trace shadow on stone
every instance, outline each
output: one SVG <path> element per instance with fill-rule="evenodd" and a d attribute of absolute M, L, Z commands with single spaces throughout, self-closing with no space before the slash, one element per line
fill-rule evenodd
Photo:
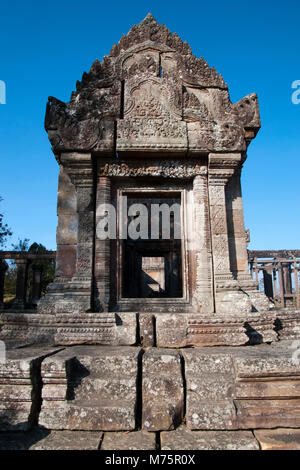
<path fill-rule="evenodd" d="M 74 400 L 76 393 L 76 388 L 82 383 L 82 379 L 90 375 L 90 372 L 76 357 L 66 361 L 67 386 L 66 399 L 69 400 Z"/>
<path fill-rule="evenodd" d="M 248 336 L 249 340 L 248 345 L 252 345 L 259 344 L 263 343 L 263 336 L 257 331 L 247 322 L 246 323 L 245 321 L 244 326 L 246 330 L 246 335 Z"/>
<path fill-rule="evenodd" d="M 50 430 L 43 428 L 36 427 L 31 430 L 26 432 L 15 431 L 7 432 L 0 432 L 0 450 L 28 450 L 35 444 L 42 440 L 50 434 Z"/>

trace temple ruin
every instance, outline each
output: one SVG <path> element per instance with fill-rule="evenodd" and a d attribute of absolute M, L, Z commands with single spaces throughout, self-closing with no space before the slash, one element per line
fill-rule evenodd
<path fill-rule="evenodd" d="M 231 102 L 227 85 L 215 69 L 193 55 L 189 45 L 149 15 L 139 24 L 132 27 L 100 62 L 96 60 L 88 73 L 84 73 L 68 103 L 49 96 L 44 123 L 59 167 L 56 278 L 34 312 L 8 312 L 3 315 L 2 340 L 38 345 L 40 349 L 31 349 L 26 360 L 40 367 L 43 384 L 38 422 L 50 429 L 118 431 L 122 430 L 169 431 L 181 424 L 186 413 L 186 434 L 198 430 L 234 430 L 281 427 L 300 427 L 299 365 L 292 364 L 291 354 L 284 342 L 298 338 L 300 329 L 300 305 L 275 306 L 252 277 L 249 267 L 241 188 L 241 173 L 249 145 L 261 127 L 257 95 L 253 93 L 235 103 Z M 30 407 L 29 400 L 16 418 L 4 411 L 4 430 L 17 426 L 21 415 L 27 423 Z M 130 234 L 129 224 L 141 231 L 141 206 L 147 209 L 145 229 L 139 239 Z M 168 236 L 163 237 L 162 218 L 163 208 L 169 217 Z M 111 207 L 116 222 L 103 224 Z M 17 353 L 15 348 L 11 354 L 12 370 L 16 370 Z M 272 263 L 264 262 L 264 277 L 274 269 Z M 89 389 L 84 385 L 98 379 L 100 386 Z M 298 283 L 299 261 L 294 261 L 295 277 Z M 108 237 L 98 235 L 104 225 Z M 168 432 L 162 432 L 162 439 L 167 439 Z M 79 413 L 85 409 L 86 419 Z M 91 374 L 86 378 L 83 369 Z"/>

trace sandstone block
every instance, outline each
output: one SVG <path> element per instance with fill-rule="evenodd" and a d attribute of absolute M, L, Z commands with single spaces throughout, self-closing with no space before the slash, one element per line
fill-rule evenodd
<path fill-rule="evenodd" d="M 10 431 L 15 430 L 20 431 L 27 430 L 37 423 L 41 402 L 41 388 L 40 369 L 42 361 L 48 356 L 53 354 L 60 349 L 48 348 L 30 348 L 8 350 L 6 356 L 6 362 L 0 365 L 0 394 L 1 398 L 0 409 L 0 431 Z"/>
<path fill-rule="evenodd" d="M 173 431 L 161 433 L 161 449 L 164 450 L 259 450 L 259 446 L 251 431 L 191 431 L 183 427 L 181 427 Z"/>
<path fill-rule="evenodd" d="M 138 368 L 140 348 L 121 347 L 77 346 L 65 350 L 56 356 L 55 361 L 46 360 L 42 367 L 43 391 L 43 403 L 39 423 L 50 429 L 62 429 L 91 431 L 102 430 L 113 431 L 124 430 L 133 430 L 136 425 Z"/>
<path fill-rule="evenodd" d="M 300 450 L 300 429 L 293 429 L 279 428 L 277 429 L 268 430 L 264 429 L 256 430 L 255 429 L 254 434 L 259 443 L 262 450 Z"/>
<path fill-rule="evenodd" d="M 103 434 L 102 432 L 95 432 L 73 431 L 69 431 L 65 430 L 63 431 L 53 431 L 46 437 L 30 447 L 30 450 L 98 450 Z"/>
<path fill-rule="evenodd" d="M 151 433 L 144 431 L 137 431 L 128 433 L 114 432 L 115 433 L 106 432 L 103 439 L 100 450 L 156 450 L 156 442 L 155 433 Z"/>
<path fill-rule="evenodd" d="M 143 428 L 148 431 L 154 431 L 174 429 L 183 419 L 184 409 L 184 398 L 183 381 L 181 365 L 181 357 L 179 352 L 172 350 L 151 349 L 146 351 L 143 357 L 143 372 L 142 393 L 143 409 L 142 418 Z"/>

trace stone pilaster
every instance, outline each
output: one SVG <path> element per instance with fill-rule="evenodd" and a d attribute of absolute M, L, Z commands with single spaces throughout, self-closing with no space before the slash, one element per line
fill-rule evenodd
<path fill-rule="evenodd" d="M 244 279 L 250 279 L 250 275 L 248 269 L 248 260 L 246 235 L 244 221 L 243 206 L 240 180 L 241 176 L 241 167 L 239 166 L 235 171 L 232 177 L 228 182 L 226 189 L 226 207 L 228 227 L 228 233 L 229 249 L 231 270 L 235 278 L 243 280 Z"/>
<path fill-rule="evenodd" d="M 61 154 L 59 163 L 63 166 L 61 170 L 59 192 L 61 196 L 58 200 L 58 219 L 57 239 L 58 249 L 57 256 L 56 277 L 54 281 L 48 288 L 48 294 L 39 303 L 39 313 L 82 313 L 91 309 L 92 274 L 93 268 L 94 207 L 93 200 L 93 170 L 91 154 L 70 152 Z"/>
<path fill-rule="evenodd" d="M 212 264 L 212 254 L 210 230 L 209 220 L 208 199 L 208 184 L 206 176 L 196 176 L 193 181 L 194 215 L 194 222 L 195 224 L 193 232 L 195 235 L 192 248 L 194 252 L 196 265 L 195 272 L 195 280 L 194 297 L 197 303 L 197 311 L 209 313 L 214 311 L 213 279 Z"/>
<path fill-rule="evenodd" d="M 251 311 L 251 303 L 247 295 L 244 295 L 239 289 L 238 283 L 233 277 L 230 264 L 229 239 L 227 218 L 225 186 L 233 175 L 236 167 L 240 164 L 241 154 L 209 154 L 209 174 L 208 178 L 209 188 L 209 201 L 213 258 L 214 281 L 215 293 L 215 308 L 218 313 L 227 314 L 235 312 L 238 315 L 242 312 L 246 313 Z"/>
<path fill-rule="evenodd" d="M 93 179 L 93 169 L 91 153 L 73 153 L 63 153 L 61 156 L 61 161 L 69 175 L 76 189 L 77 205 L 77 234 L 76 257 L 76 271 L 71 280 L 70 288 L 72 293 L 71 297 L 73 308 L 73 313 L 75 310 L 82 312 L 90 311 L 92 306 L 91 302 L 93 269 L 94 222 Z"/>
<path fill-rule="evenodd" d="M 110 298 L 110 239 L 101 240 L 97 235 L 97 225 L 101 218 L 101 214 L 99 210 L 100 205 L 107 204 L 111 204 L 111 181 L 109 177 L 98 177 L 97 183 L 96 204 L 96 228 L 95 251 L 95 257 L 94 272 L 95 282 L 94 295 L 95 309 L 98 311 L 102 311 L 107 312 L 109 308 Z"/>

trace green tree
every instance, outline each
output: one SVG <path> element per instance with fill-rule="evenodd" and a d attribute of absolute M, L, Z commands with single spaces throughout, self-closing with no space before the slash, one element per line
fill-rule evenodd
<path fill-rule="evenodd" d="M 3 215 L 4 214 L 0 213 L 0 248 L 4 246 L 6 242 L 8 237 L 9 237 L 13 234 L 8 226 L 8 225 L 3 222 Z M 0 203 L 3 199 L 0 195 Z"/>
<path fill-rule="evenodd" d="M 29 243 L 30 239 L 26 238 L 22 239 L 18 238 L 18 243 L 14 244 L 11 245 L 14 251 L 29 251 Z"/>

